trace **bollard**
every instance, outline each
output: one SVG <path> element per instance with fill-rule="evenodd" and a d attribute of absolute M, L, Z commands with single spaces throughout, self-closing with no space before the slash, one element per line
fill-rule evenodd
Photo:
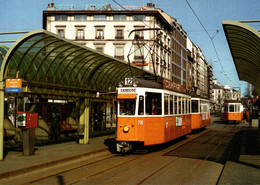
<path fill-rule="evenodd" d="M 35 129 L 33 128 L 29 128 L 31 129 L 24 129 L 23 132 L 23 155 L 27 156 L 34 155 L 35 149 L 34 151 L 35 135 Z"/>

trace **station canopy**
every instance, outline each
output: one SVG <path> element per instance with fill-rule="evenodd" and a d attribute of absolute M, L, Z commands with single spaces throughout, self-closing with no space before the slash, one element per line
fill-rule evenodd
<path fill-rule="evenodd" d="M 260 34 L 257 30 L 246 24 L 242 23 L 238 21 L 223 21 L 223 26 L 225 33 L 230 49 L 238 74 L 240 80 L 246 81 L 254 86 L 259 96 L 260 94 Z"/>
<path fill-rule="evenodd" d="M 83 92 L 99 91 L 103 92 L 114 91 L 119 81 L 131 75 L 131 69 L 134 76 L 141 76 L 145 75 L 152 76 L 152 74 L 137 67 L 132 66 L 130 71 L 129 65 L 125 62 L 87 47 L 74 42 L 42 29 L 30 32 L 19 39 L 14 44 L 7 52 L 1 66 L 1 74 L 3 79 L 12 78 L 19 78 L 23 80 L 23 92 L 34 93 L 55 93 L 52 89 L 61 91 L 66 91 L 68 96 L 79 96 L 79 91 L 83 97 L 87 94 Z M 7 51 L 3 46 L 0 51 L 4 50 Z"/>

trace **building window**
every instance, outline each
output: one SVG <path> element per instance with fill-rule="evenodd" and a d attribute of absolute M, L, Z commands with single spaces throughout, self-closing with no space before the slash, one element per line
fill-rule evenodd
<path fill-rule="evenodd" d="M 143 59 L 144 57 L 143 58 L 144 54 L 144 49 L 145 48 L 141 47 L 136 46 L 135 49 L 134 55 L 135 53 L 134 58 L 135 59 Z"/>
<path fill-rule="evenodd" d="M 55 15 L 55 21 L 67 21 L 67 15 Z"/>
<path fill-rule="evenodd" d="M 139 31 L 135 31 L 135 36 L 138 36 L 139 39 L 143 39 L 144 38 L 143 33 L 143 31 L 141 30 L 137 30 Z"/>
<path fill-rule="evenodd" d="M 126 15 L 114 15 L 114 22 L 115 20 L 118 21 L 125 21 L 126 19 Z"/>
<path fill-rule="evenodd" d="M 97 48 L 96 46 L 96 50 L 99 52 L 103 52 L 102 53 L 104 52 L 104 47 L 98 46 Z"/>
<path fill-rule="evenodd" d="M 145 15 L 133 15 L 133 20 L 136 21 L 141 21 L 145 20 Z"/>
<path fill-rule="evenodd" d="M 106 20 L 106 15 L 94 15 L 94 20 Z"/>
<path fill-rule="evenodd" d="M 104 39 L 104 30 L 102 28 L 98 28 L 97 30 L 96 28 L 96 39 Z"/>
<path fill-rule="evenodd" d="M 76 34 L 76 40 L 81 40 L 85 39 L 84 36 L 84 29 L 77 29 Z"/>
<path fill-rule="evenodd" d="M 61 37 L 65 37 L 65 29 L 57 29 L 57 34 Z"/>
<path fill-rule="evenodd" d="M 85 21 L 87 18 L 87 16 L 85 15 L 75 15 L 74 18 L 75 21 Z"/>
<path fill-rule="evenodd" d="M 115 39 L 124 39 L 123 33 L 123 29 L 116 29 L 116 34 Z"/>
<path fill-rule="evenodd" d="M 116 47 L 115 50 L 115 58 L 117 58 L 123 60 L 124 60 L 124 48 L 122 47 Z"/>

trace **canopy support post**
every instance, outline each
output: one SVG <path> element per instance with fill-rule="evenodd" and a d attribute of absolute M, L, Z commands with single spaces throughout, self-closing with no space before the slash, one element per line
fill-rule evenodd
<path fill-rule="evenodd" d="M 89 144 L 89 99 L 85 98 L 84 100 L 85 101 L 81 103 L 80 108 L 80 118 L 79 123 L 80 125 L 84 125 L 84 135 L 82 139 L 79 139 L 79 144 Z"/>
<path fill-rule="evenodd" d="M 4 83 L 2 80 L 0 83 L 0 161 L 3 160 L 4 148 L 4 121 Z"/>

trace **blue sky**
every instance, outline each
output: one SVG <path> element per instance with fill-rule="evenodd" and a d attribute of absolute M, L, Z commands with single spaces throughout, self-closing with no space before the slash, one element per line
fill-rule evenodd
<path fill-rule="evenodd" d="M 241 87 L 243 94 L 246 88 L 246 83 L 239 80 L 237 74 L 224 33 L 222 26 L 222 20 L 259 20 L 259 14 L 260 0 L 188 0 L 188 1 L 207 30 L 211 37 L 215 36 L 213 40 L 220 60 L 217 62 L 213 62 L 217 57 L 210 39 L 197 19 L 192 12 L 185 0 L 152 0 L 148 1 L 144 0 L 134 0 L 130 1 L 122 0 L 116 0 L 119 4 L 128 6 L 146 5 L 146 3 L 151 2 L 173 17 L 177 19 L 193 42 L 201 48 L 207 61 L 213 63 L 213 69 L 214 77 L 223 85 L 229 85 L 233 87 Z M 42 28 L 42 11 L 47 9 L 47 5 L 53 2 L 57 5 L 62 4 L 75 4 L 77 9 L 86 4 L 111 4 L 113 9 L 116 5 L 112 0 L 101 0 L 97 1 L 93 0 L 9 0 L 0 0 L 0 32 L 29 31 Z M 0 40 L 17 40 L 22 35 L 0 35 Z M 256 23 L 250 26 L 260 30 L 260 23 Z M 0 43 L 2 45 L 12 46 L 10 44 Z M 225 71 L 223 71 L 220 65 L 220 61 L 222 65 Z M 225 77 L 224 72 L 228 74 Z"/>

